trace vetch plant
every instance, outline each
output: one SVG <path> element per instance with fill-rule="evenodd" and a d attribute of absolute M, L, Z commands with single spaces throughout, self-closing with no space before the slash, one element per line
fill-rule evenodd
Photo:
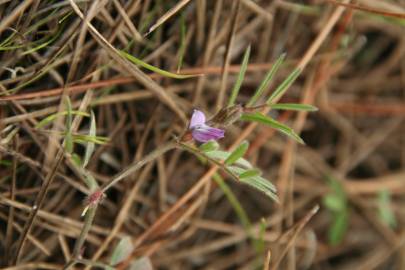
<path fill-rule="evenodd" d="M 196 141 L 201 142 L 207 142 L 211 140 L 217 140 L 224 137 L 224 135 L 225 131 L 221 129 L 212 127 L 206 125 L 206 118 L 204 113 L 203 112 L 198 110 L 194 110 L 193 114 L 190 121 L 189 129 L 191 130 L 192 136 Z"/>
<path fill-rule="evenodd" d="M 101 187 L 92 188 L 93 192 L 88 197 L 84 213 L 85 217 L 84 227 L 75 247 L 75 252 L 72 259 L 65 267 L 66 270 L 78 262 L 79 255 L 77 251 L 81 249 L 95 215 L 95 211 L 108 189 L 165 153 L 174 149 L 179 149 L 191 153 L 203 161 L 214 165 L 237 182 L 247 185 L 261 192 L 273 200 L 278 201 L 275 187 L 270 181 L 262 176 L 262 172 L 248 161 L 244 157 L 249 147 L 248 141 L 244 141 L 231 151 L 222 150 L 218 141 L 226 136 L 226 128 L 240 121 L 251 122 L 256 122 L 273 128 L 302 144 L 303 140 L 289 127 L 268 116 L 268 112 L 272 109 L 287 110 L 313 111 L 317 109 L 311 105 L 295 104 L 277 104 L 277 102 L 301 72 L 296 68 L 276 89 L 266 102 L 258 105 L 257 102 L 261 100 L 276 73 L 284 60 L 285 55 L 280 56 L 250 100 L 247 105 L 237 104 L 236 99 L 240 89 L 247 66 L 250 49 L 248 48 L 244 56 L 242 64 L 237 81 L 233 89 L 227 106 L 221 109 L 209 119 L 203 111 L 196 109 L 192 112 L 189 122 L 180 136 L 174 136 L 172 140 L 156 149 L 140 160 L 132 164 Z M 87 164 L 94 149 L 94 143 L 86 151 L 84 164 Z M 95 136 L 95 123 L 92 123 L 91 136 Z M 95 115 L 91 114 L 93 120 Z"/>

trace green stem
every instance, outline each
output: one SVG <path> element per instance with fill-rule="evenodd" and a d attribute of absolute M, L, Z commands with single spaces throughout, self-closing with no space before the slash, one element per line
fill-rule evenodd
<path fill-rule="evenodd" d="M 146 164 L 152 161 L 166 152 L 171 150 L 177 147 L 177 142 L 170 142 L 165 145 L 153 151 L 141 160 L 137 162 L 135 162 L 129 166 L 123 171 L 116 176 L 107 184 L 101 188 L 101 189 L 103 193 L 105 192 L 111 187 L 118 183 L 118 182 L 132 174 L 141 168 Z"/>

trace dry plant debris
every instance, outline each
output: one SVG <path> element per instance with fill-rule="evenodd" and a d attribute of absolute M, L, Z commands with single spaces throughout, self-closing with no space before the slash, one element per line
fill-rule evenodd
<path fill-rule="evenodd" d="M 36 0 L 18 1 L 2 0 L 0 6 L 0 269 L 313 269 L 405 269 L 405 18 L 405 0 L 318 0 L 298 1 L 276 0 L 180 0 L 44 1 Z"/>

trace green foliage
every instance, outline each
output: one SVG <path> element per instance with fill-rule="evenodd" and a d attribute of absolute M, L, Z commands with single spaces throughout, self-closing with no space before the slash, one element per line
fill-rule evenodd
<path fill-rule="evenodd" d="M 73 146 L 72 127 L 72 108 L 69 96 L 66 96 L 65 102 L 67 110 L 66 118 L 66 122 L 65 143 L 65 149 L 68 153 L 72 153 L 73 151 Z"/>
<path fill-rule="evenodd" d="M 269 71 L 265 77 L 265 79 L 263 80 L 253 96 L 247 104 L 247 106 L 253 106 L 256 102 L 261 96 L 263 94 L 264 90 L 268 88 L 268 86 L 275 75 L 284 61 L 286 55 L 285 53 L 281 55 L 280 56 Z"/>
<path fill-rule="evenodd" d="M 178 74 L 169 72 L 156 67 L 149 64 L 131 55 L 124 51 L 120 50 L 120 54 L 131 62 L 142 67 L 151 71 L 159 74 L 165 77 L 173 78 L 178 79 L 185 79 L 198 76 L 200 75 L 196 75 Z"/>
<path fill-rule="evenodd" d="M 244 209 L 238 199 L 229 187 L 218 173 L 215 173 L 213 177 L 214 180 L 218 185 L 224 193 L 226 197 L 235 211 L 237 215 L 243 226 L 247 231 L 250 235 L 251 225 L 251 223 Z"/>
<path fill-rule="evenodd" d="M 296 68 L 276 89 L 268 99 L 266 103 L 269 105 L 270 105 L 276 101 L 281 98 L 288 89 L 301 73 L 301 70 L 298 68 Z"/>
<path fill-rule="evenodd" d="M 272 183 L 259 175 L 255 175 L 248 177 L 240 178 L 240 174 L 241 175 L 247 171 L 246 169 L 234 166 L 228 166 L 227 168 L 230 170 L 239 177 L 239 181 L 244 184 L 248 185 L 262 192 L 269 197 L 277 202 L 278 202 L 278 198 L 276 194 L 276 189 Z"/>
<path fill-rule="evenodd" d="M 303 140 L 299 137 L 299 135 L 295 133 L 293 129 L 277 121 L 258 112 L 254 113 L 246 113 L 242 115 L 241 120 L 244 121 L 251 121 L 260 123 L 271 127 L 279 131 L 300 143 L 301 144 L 305 144 Z"/>
<path fill-rule="evenodd" d="M 272 108 L 270 109 L 281 110 L 286 110 L 303 111 L 317 111 L 318 109 L 318 108 L 308 104 L 304 104 L 286 103 L 280 103 L 276 104 L 270 104 L 268 105 Z"/>
<path fill-rule="evenodd" d="M 229 106 L 233 106 L 235 103 L 237 97 L 244 78 L 247 68 L 250 55 L 251 48 L 249 45 L 244 54 L 240 70 L 238 75 L 237 80 L 232 90 L 228 105 Z"/>
<path fill-rule="evenodd" d="M 239 159 L 243 157 L 243 156 L 246 152 L 248 150 L 249 144 L 247 141 L 243 141 L 228 157 L 225 161 L 224 160 L 225 165 L 231 165 Z"/>
<path fill-rule="evenodd" d="M 41 128 L 49 124 L 54 121 L 57 117 L 64 116 L 68 115 L 68 111 L 64 111 L 53 114 L 52 114 L 40 121 L 35 127 L 37 128 Z M 73 115 L 78 115 L 86 117 L 87 117 L 91 116 L 87 113 L 80 111 L 72 110 L 69 112 Z"/>
<path fill-rule="evenodd" d="M 179 72 L 182 66 L 185 52 L 186 46 L 185 48 L 186 40 L 186 25 L 184 12 L 181 13 L 180 22 L 180 45 L 178 55 L 179 60 L 178 58 L 177 72 Z"/>
<path fill-rule="evenodd" d="M 257 176 L 260 176 L 261 175 L 261 171 L 257 169 L 249 169 L 251 170 L 247 170 L 239 175 L 239 177 L 240 179 L 253 177 Z"/>
<path fill-rule="evenodd" d="M 113 251 L 112 256 L 111 254 L 110 265 L 114 266 L 122 262 L 129 257 L 129 256 L 132 252 L 134 248 L 133 243 L 132 245 L 131 237 L 127 236 L 121 239 Z"/>
<path fill-rule="evenodd" d="M 215 151 L 210 151 L 205 153 L 208 157 L 216 160 L 222 162 L 227 159 L 228 159 L 231 154 L 231 153 L 225 151 L 217 150 Z M 252 166 L 250 163 L 250 162 L 243 158 L 238 158 L 234 163 L 234 165 L 239 166 L 243 168 L 249 169 L 253 167 Z"/>
<path fill-rule="evenodd" d="M 206 152 L 214 151 L 218 149 L 219 149 L 219 144 L 215 140 L 211 140 L 205 143 L 200 145 L 199 148 L 201 151 Z"/>
<path fill-rule="evenodd" d="M 391 196 L 389 191 L 387 190 L 381 190 L 378 195 L 378 209 L 380 218 L 384 223 L 393 228 L 397 227 L 397 222 L 391 206 Z"/>
<path fill-rule="evenodd" d="M 84 156 L 83 167 L 86 167 L 93 153 L 95 146 L 95 142 L 93 142 L 89 141 L 88 143 L 87 141 L 85 154 Z M 91 119 L 90 123 L 89 136 L 94 138 L 95 136 L 96 138 L 96 123 L 94 113 L 95 112 L 91 111 Z"/>
<path fill-rule="evenodd" d="M 323 198 L 323 203 L 326 208 L 330 211 L 333 217 L 333 220 L 328 232 L 328 237 L 330 245 L 336 245 L 341 243 L 347 230 L 349 221 L 349 210 L 347 198 L 346 194 L 343 187 L 340 182 L 330 177 L 328 179 L 331 192 Z"/>

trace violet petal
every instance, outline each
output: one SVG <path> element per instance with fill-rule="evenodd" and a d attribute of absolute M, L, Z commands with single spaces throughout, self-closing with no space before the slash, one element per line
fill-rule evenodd
<path fill-rule="evenodd" d="M 192 129 L 197 126 L 204 125 L 206 120 L 205 116 L 203 112 L 198 110 L 194 110 L 194 111 L 191 118 L 189 128 Z"/>
<path fill-rule="evenodd" d="M 195 140 L 199 142 L 203 142 L 204 143 L 209 141 L 210 140 L 217 140 L 224 137 L 224 135 L 225 131 L 221 129 L 210 127 L 206 125 L 196 126 L 192 131 L 192 135 Z"/>

